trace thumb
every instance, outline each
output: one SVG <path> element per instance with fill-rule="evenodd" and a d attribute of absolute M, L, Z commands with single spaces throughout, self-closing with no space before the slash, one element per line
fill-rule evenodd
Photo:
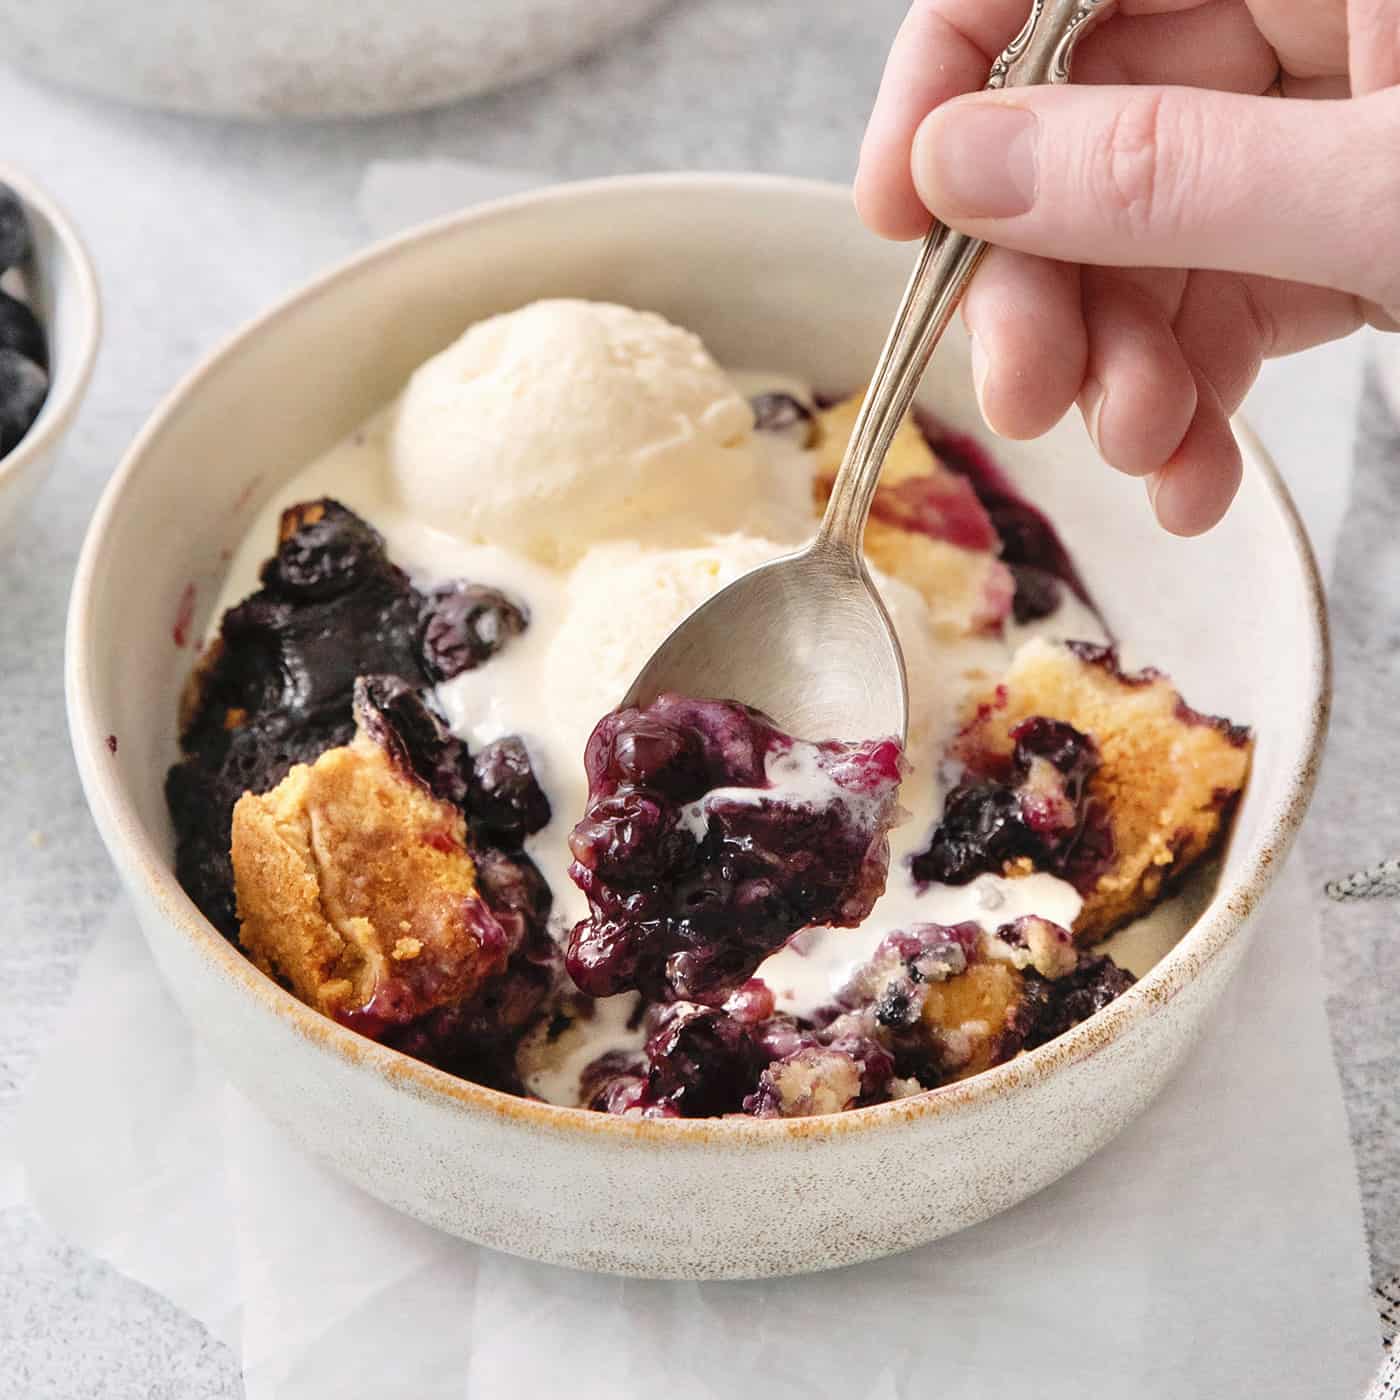
<path fill-rule="evenodd" d="M 1066 261 L 1106 265 L 1184 267 L 1251 273 L 1326 286 L 1394 307 L 1400 302 L 1400 260 L 1386 255 L 1400 236 L 1400 89 L 1357 100 L 1307 101 L 1242 96 L 1196 89 L 1068 86 L 971 95 L 948 102 L 925 118 L 913 142 L 912 171 L 919 194 L 932 213 L 960 230 L 1007 247 Z"/>

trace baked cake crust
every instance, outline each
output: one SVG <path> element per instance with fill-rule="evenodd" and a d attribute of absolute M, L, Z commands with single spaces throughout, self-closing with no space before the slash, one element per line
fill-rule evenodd
<path fill-rule="evenodd" d="M 314 1007 L 370 1033 L 472 997 L 485 980 L 505 969 L 509 940 L 479 895 L 463 814 L 396 769 L 380 746 L 361 735 L 352 744 L 327 751 L 312 765 L 298 764 L 270 793 L 243 795 L 233 815 L 233 856 L 242 945 L 257 964 Z"/>
<path fill-rule="evenodd" d="M 1073 931 L 1080 944 L 1096 942 L 1156 904 L 1168 883 L 1178 880 L 1214 846 L 1248 775 L 1253 740 L 1248 731 L 1193 711 L 1163 674 L 1150 670 L 1124 674 L 1111 648 L 1033 639 L 1019 647 L 1001 685 L 982 700 L 954 747 L 954 754 L 974 769 L 1010 755 L 1015 744 L 1010 732 L 1023 721 L 1039 716 L 1066 723 L 1095 740 L 1102 761 L 1088 783 L 1087 796 L 1107 818 L 1114 847 L 1109 865 L 1088 890 Z"/>

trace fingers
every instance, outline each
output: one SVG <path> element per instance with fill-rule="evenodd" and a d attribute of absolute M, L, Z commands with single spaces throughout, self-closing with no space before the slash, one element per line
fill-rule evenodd
<path fill-rule="evenodd" d="M 1086 425 L 1106 463 L 1130 475 L 1143 476 L 1162 468 L 1182 442 L 1197 410 L 1196 380 L 1178 344 L 1172 325 L 1158 301 L 1140 286 L 1112 272 L 1085 269 L 1083 299 L 1089 341 L 1086 374 L 1078 399 Z"/>
<path fill-rule="evenodd" d="M 1082 311 L 1079 268 L 995 249 L 988 256 L 964 298 L 962 313 L 973 342 L 974 379 L 983 416 L 991 430 L 1007 438 L 1026 439 L 1041 435 L 1056 424 L 1074 402 L 1084 380 L 1088 342 Z"/>
<path fill-rule="evenodd" d="M 907 239 L 923 235 L 929 217 L 910 176 L 909 155 L 914 134 L 925 115 L 953 97 L 981 89 L 992 61 L 1021 27 L 1026 11 L 1026 0 L 916 0 L 894 39 L 862 146 L 855 186 L 857 209 L 868 226 L 885 237 Z M 1076 80 L 1097 83 L 1181 84 L 1260 93 L 1275 77 L 1277 63 L 1253 24 L 1244 0 L 1120 0 L 1119 12 L 1088 35 L 1075 59 Z"/>
<path fill-rule="evenodd" d="M 1317 100 L 1336 100 L 1349 98 L 1353 95 L 1349 79 L 1345 76 L 1306 78 L 1295 78 L 1285 72 L 1280 79 L 1280 95 L 1290 99 Z"/>
<path fill-rule="evenodd" d="M 1242 475 L 1241 455 L 1229 423 L 1229 417 L 1208 378 L 1196 372 L 1197 406 L 1186 434 L 1163 468 L 1148 479 L 1148 494 L 1159 523 L 1171 533 L 1183 536 L 1198 535 L 1213 527 L 1223 517 L 1237 492 Z"/>
<path fill-rule="evenodd" d="M 1062 260 L 1122 266 L 1204 267 L 1301 281 L 1366 295 L 1386 306 L 1400 301 L 1400 264 L 1375 253 L 1390 244 L 1400 200 L 1400 161 L 1357 158 L 1357 153 L 1400 150 L 1400 91 L 1325 105 L 1171 88 L 1066 87 L 961 97 L 928 116 L 915 137 L 911 164 L 919 195 L 935 214 L 960 229 L 1014 249 Z"/>
<path fill-rule="evenodd" d="M 1400 30 L 1394 0 L 1349 0 L 1348 19 L 1349 68 L 1356 94 L 1363 95 L 1400 83 Z"/>
<path fill-rule="evenodd" d="M 1252 94 L 1262 93 L 1274 82 L 1278 69 L 1278 57 L 1260 33 L 1244 0 L 1195 0 L 1190 6 L 1171 11 L 1137 15 L 1119 14 L 1090 33 L 1074 55 L 1073 77 L 1078 83 L 1178 85 Z"/>
<path fill-rule="evenodd" d="M 1250 0 L 1250 9 L 1261 32 L 1275 50 L 1286 72 L 1300 78 L 1312 78 L 1347 72 L 1348 44 L 1348 0 L 1258 0 Z"/>

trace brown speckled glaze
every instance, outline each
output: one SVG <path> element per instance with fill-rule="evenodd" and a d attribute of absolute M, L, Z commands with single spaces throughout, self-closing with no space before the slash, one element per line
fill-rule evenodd
<path fill-rule="evenodd" d="M 526 1101 L 462 1081 L 361 1038 L 307 1009 L 263 976 L 206 924 L 174 881 L 159 777 L 174 751 L 176 703 L 189 661 L 159 622 L 187 580 L 212 599 L 228 548 L 273 480 L 231 513 L 208 511 L 201 497 L 307 461 L 393 393 L 411 368 L 476 318 L 533 296 L 571 292 L 652 306 L 699 330 L 723 361 L 773 364 L 821 382 L 858 382 L 884 334 L 878 309 L 896 302 L 908 254 L 863 235 L 839 187 L 765 177 L 677 175 L 606 180 L 549 190 L 455 216 L 383 245 L 324 277 L 246 329 L 191 373 L 144 428 L 103 497 L 82 554 L 69 621 L 67 685 L 75 751 L 93 812 L 172 992 L 240 1088 L 307 1148 L 380 1199 L 442 1229 L 500 1249 L 581 1268 L 657 1277 L 755 1277 L 831 1268 L 925 1243 L 1011 1206 L 1074 1167 L 1143 1110 L 1188 1050 L 1243 953 L 1250 919 L 1296 833 L 1312 790 L 1327 720 L 1330 679 L 1322 593 L 1306 540 L 1276 473 L 1251 435 L 1242 431 L 1247 476 L 1238 507 L 1218 534 L 1186 545 L 1155 532 L 1134 485 L 1101 470 L 1079 426 L 1068 423 L 1009 465 L 1036 472 L 1035 492 L 1072 539 L 1092 521 L 1106 543 L 1078 541 L 1089 582 L 1141 653 L 1172 671 L 1195 701 L 1255 724 L 1261 747 L 1216 888 L 1197 891 L 1204 912 L 1188 930 L 1180 912 L 1155 964 L 1118 1002 L 1058 1040 L 982 1075 L 914 1098 L 818 1119 L 637 1121 Z M 972 426 L 966 345 L 950 336 L 930 377 L 941 415 Z M 268 408 L 235 445 L 223 430 L 231 406 L 258 397 Z M 767 275 L 777 264 L 814 290 L 807 306 Z M 171 547 L 148 549 L 158 519 Z M 184 467 L 193 454 L 208 465 L 195 481 Z M 103 744 L 110 731 L 124 736 L 117 756 Z M 820 336 L 828 322 L 851 333 Z"/>

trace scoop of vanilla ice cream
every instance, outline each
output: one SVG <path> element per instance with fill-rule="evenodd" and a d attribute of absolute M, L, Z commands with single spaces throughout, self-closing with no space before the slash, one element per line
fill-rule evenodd
<path fill-rule="evenodd" d="M 618 704 L 645 662 L 675 626 L 718 591 L 748 571 L 787 551 L 785 546 L 754 536 L 730 535 L 713 539 L 701 547 L 673 550 L 646 549 L 632 541 L 597 545 L 576 566 L 565 585 L 568 601 L 545 660 L 545 687 L 560 739 L 580 753 L 596 722 Z M 925 695 L 933 690 L 934 666 L 926 605 L 919 593 L 896 579 L 878 578 L 878 584 L 904 649 L 911 693 Z M 911 743 L 929 715 L 922 709 L 911 717 Z"/>
<path fill-rule="evenodd" d="M 390 440 L 390 470 L 395 493 L 412 513 L 462 537 L 517 550 L 545 564 L 567 567 L 598 541 L 632 536 L 667 545 L 696 543 L 710 534 L 738 530 L 752 512 L 758 478 L 751 409 L 696 336 L 652 313 L 583 300 L 544 300 L 480 322 L 414 373 L 398 405 Z"/>
<path fill-rule="evenodd" d="M 644 663 L 675 626 L 710 597 L 749 570 L 785 552 L 783 545 L 744 534 L 717 537 L 703 546 L 673 550 L 646 548 L 630 540 L 596 545 L 577 563 L 566 584 L 568 602 L 545 662 L 546 687 L 560 733 L 567 734 L 579 753 L 598 720 L 617 706 Z"/>

